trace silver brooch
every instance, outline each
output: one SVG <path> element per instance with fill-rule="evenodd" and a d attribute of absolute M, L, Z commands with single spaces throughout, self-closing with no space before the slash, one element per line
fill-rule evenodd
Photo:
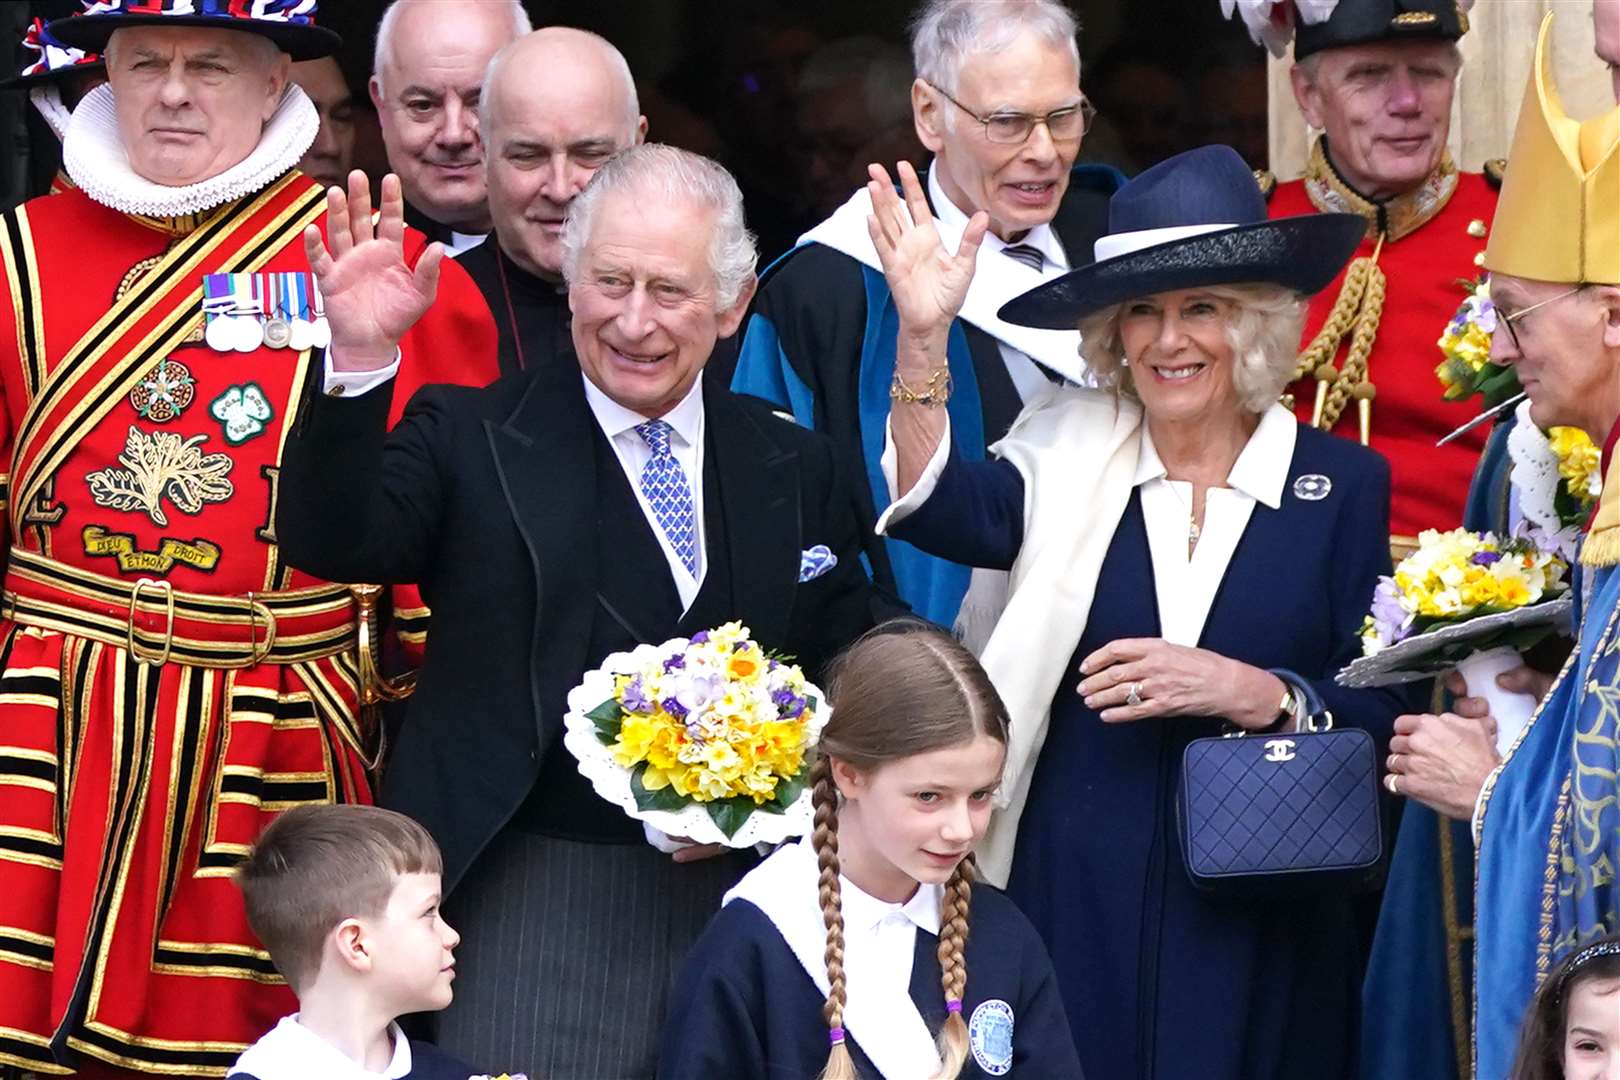
<path fill-rule="evenodd" d="M 1307 501 L 1319 501 L 1325 499 L 1330 493 L 1332 489 L 1332 482 L 1327 476 L 1320 474 L 1306 474 L 1298 477 L 1294 482 L 1292 490 L 1297 498 Z"/>

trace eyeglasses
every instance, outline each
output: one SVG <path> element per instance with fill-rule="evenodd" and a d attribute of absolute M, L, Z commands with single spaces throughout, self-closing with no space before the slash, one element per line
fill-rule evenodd
<path fill-rule="evenodd" d="M 1576 294 L 1584 289 L 1585 285 L 1577 285 L 1572 289 L 1511 313 L 1503 313 L 1498 308 L 1498 322 L 1506 328 L 1514 346 L 1515 352 L 1522 355 L 1524 351 L 1516 327 L 1517 323 L 1531 313 L 1549 304 Z"/>
<path fill-rule="evenodd" d="M 930 83 L 931 87 L 948 101 L 966 113 L 983 126 L 987 142 L 1006 145 L 1020 145 L 1029 138 L 1037 124 L 1045 125 L 1053 142 L 1077 140 L 1089 131 L 1097 111 L 1090 101 L 1083 96 L 1080 103 L 1042 115 L 1013 112 L 1003 112 L 981 115 L 964 105 L 942 89 Z"/>

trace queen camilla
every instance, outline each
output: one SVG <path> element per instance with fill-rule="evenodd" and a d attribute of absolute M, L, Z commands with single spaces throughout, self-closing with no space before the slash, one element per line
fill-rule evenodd
<path fill-rule="evenodd" d="M 874 166 L 870 230 L 902 318 L 885 466 L 896 500 L 877 528 L 934 554 L 980 568 L 964 612 L 969 620 L 1002 588 L 1006 596 L 981 655 L 1014 719 L 1001 807 L 980 857 L 987 877 L 1005 885 L 1045 938 L 1086 1075 L 1260 1080 L 1354 1075 L 1360 980 L 1348 894 L 1313 897 L 1307 919 L 1283 901 L 1225 905 L 1193 887 L 1176 837 L 1176 775 L 1186 745 L 1232 724 L 1247 732 L 1291 732 L 1314 703 L 1383 740 L 1399 704 L 1392 692 L 1338 689 L 1330 676 L 1358 653 L 1358 629 L 1379 573 L 1388 573 L 1389 468 L 1378 454 L 1302 426 L 1277 401 L 1293 368 L 1306 297 L 1329 283 L 1357 246 L 1360 219 L 1326 214 L 1271 221 L 1250 172 L 1233 150 L 1214 145 L 1180 155 L 1144 172 L 1112 196 L 1108 234 L 1096 243 L 1096 260 L 1004 306 L 1001 318 L 1031 327 L 1081 330 L 1083 369 L 1034 401 L 986 461 L 968 461 L 951 448 L 945 332 L 971 278 L 984 218 L 970 223 L 954 256 L 942 246 L 912 171 L 900 166 L 905 202 Z"/>

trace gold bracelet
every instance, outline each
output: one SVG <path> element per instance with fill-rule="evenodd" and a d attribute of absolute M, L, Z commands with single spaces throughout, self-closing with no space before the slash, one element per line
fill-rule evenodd
<path fill-rule="evenodd" d="M 944 405 L 950 397 L 952 386 L 950 371 L 947 365 L 941 365 L 932 372 L 923 390 L 917 392 L 906 385 L 897 369 L 893 377 L 890 390 L 891 399 L 902 403 L 915 404 L 930 408 Z"/>

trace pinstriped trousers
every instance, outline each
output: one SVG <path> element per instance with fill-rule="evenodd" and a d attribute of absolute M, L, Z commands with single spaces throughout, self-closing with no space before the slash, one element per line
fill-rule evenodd
<path fill-rule="evenodd" d="M 461 934 L 453 1003 L 438 1019 L 438 1044 L 489 1073 L 522 1072 L 546 1080 L 648 1080 L 655 1075 L 659 1033 L 668 997 L 684 956 L 720 905 L 723 894 L 756 861 L 751 854 L 732 854 L 682 866 L 646 844 L 585 844 L 506 829 L 493 841 L 445 904 L 447 919 Z"/>

